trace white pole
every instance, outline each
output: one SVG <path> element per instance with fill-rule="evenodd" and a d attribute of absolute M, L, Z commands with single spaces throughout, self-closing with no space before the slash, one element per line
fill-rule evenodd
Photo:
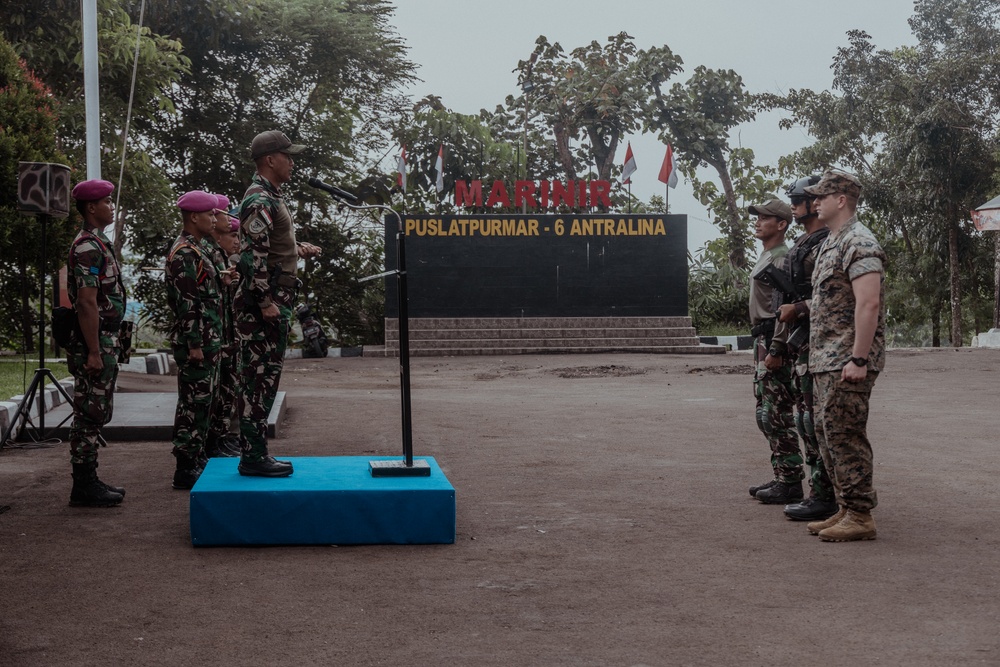
<path fill-rule="evenodd" d="M 81 0 L 81 8 L 83 31 L 84 90 L 85 98 L 86 133 L 87 179 L 101 179 L 100 103 L 99 105 L 98 67 L 97 8 L 96 0 Z"/>

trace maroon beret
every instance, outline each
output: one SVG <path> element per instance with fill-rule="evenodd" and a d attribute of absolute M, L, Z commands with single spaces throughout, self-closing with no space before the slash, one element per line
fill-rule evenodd
<path fill-rule="evenodd" d="M 230 228 L 231 232 L 238 232 L 240 228 L 240 219 L 233 216 L 229 216 L 230 224 Z"/>
<path fill-rule="evenodd" d="M 94 179 L 78 183 L 72 190 L 72 197 L 77 200 L 82 201 L 95 201 L 100 200 L 108 196 L 114 191 L 115 187 L 112 183 L 104 180 Z"/>
<path fill-rule="evenodd" d="M 230 201 L 227 196 L 223 195 L 216 194 L 217 202 L 217 206 L 216 208 L 222 211 L 228 211 L 230 208 Z"/>
<path fill-rule="evenodd" d="M 183 211 L 196 212 L 213 211 L 217 208 L 218 201 L 215 195 L 199 190 L 187 192 L 177 200 L 177 206 Z"/>

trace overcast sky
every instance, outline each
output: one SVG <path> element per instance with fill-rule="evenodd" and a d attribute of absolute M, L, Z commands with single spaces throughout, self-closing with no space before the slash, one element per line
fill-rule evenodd
<path fill-rule="evenodd" d="M 860 28 L 871 35 L 876 47 L 889 49 L 914 42 L 907 23 L 913 8 L 913 0 L 840 0 L 832 4 L 797 0 L 702 0 L 698 1 L 648 0 L 597 1 L 592 0 L 398 0 L 393 21 L 422 80 L 408 89 L 415 101 L 430 93 L 440 96 L 447 107 L 459 113 L 476 114 L 483 108 L 491 110 L 509 94 L 519 94 L 515 70 L 518 60 L 529 57 L 540 34 L 569 51 L 595 40 L 604 45 L 608 36 L 624 31 L 634 37 L 638 49 L 667 45 L 684 60 L 684 72 L 673 80 L 685 81 L 695 66 L 735 70 L 751 92 L 783 93 L 790 88 L 828 89 L 832 82 L 831 62 L 838 48 L 847 44 L 846 31 Z M 777 127 L 778 114 L 769 114 L 738 130 L 732 140 L 754 150 L 759 163 L 776 165 L 778 158 L 809 143 L 807 135 L 799 129 L 784 131 Z M 624 162 L 625 142 L 630 140 L 639 169 L 632 179 L 632 193 L 645 201 L 653 194 L 663 194 L 665 188 L 656 178 L 666 148 L 653 135 L 625 137 L 615 161 Z M 689 215 L 688 248 L 695 251 L 720 232 L 708 222 L 706 210 L 693 198 L 690 186 L 682 181 L 670 194 L 671 212 Z"/>

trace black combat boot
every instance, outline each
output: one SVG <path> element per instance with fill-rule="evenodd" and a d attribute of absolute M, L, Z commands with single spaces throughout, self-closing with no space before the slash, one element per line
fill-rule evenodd
<path fill-rule="evenodd" d="M 204 450 L 205 454 L 208 458 L 228 457 L 234 457 L 240 455 L 238 444 L 234 452 L 231 442 L 231 438 L 230 434 L 220 437 L 215 434 L 209 434 L 207 438 Z"/>
<path fill-rule="evenodd" d="M 779 482 L 777 479 L 773 479 L 761 485 L 749 487 L 750 496 L 755 498 L 758 491 L 770 488 Z"/>
<path fill-rule="evenodd" d="M 284 477 L 291 475 L 293 471 L 293 467 L 290 461 L 278 461 L 268 454 L 261 461 L 255 462 L 249 462 L 242 459 L 238 466 L 238 471 L 240 475 L 247 476 Z"/>
<path fill-rule="evenodd" d="M 110 485 L 99 479 L 98 478 L 97 482 L 106 489 L 111 492 L 120 494 L 124 499 L 125 493 L 125 488 L 123 487 L 114 486 Z M 99 463 L 95 461 L 94 463 L 95 467 L 99 467 Z"/>
<path fill-rule="evenodd" d="M 175 454 L 176 460 L 176 468 L 173 479 L 172 485 L 174 489 L 183 490 L 189 490 L 195 485 L 203 470 L 203 466 L 199 466 L 199 460 L 197 457 L 193 458 L 182 454 Z"/>
<path fill-rule="evenodd" d="M 839 508 L 838 504 L 833 500 L 821 500 L 815 496 L 811 496 L 803 501 L 795 504 L 785 505 L 784 512 L 788 519 L 798 521 L 821 521 L 831 517 L 838 512 Z"/>
<path fill-rule="evenodd" d="M 97 465 L 95 461 L 78 464 L 74 462 L 72 475 L 73 483 L 69 505 L 79 507 L 110 507 L 118 505 L 123 501 L 123 494 L 112 491 L 98 480 L 96 471 Z"/>
<path fill-rule="evenodd" d="M 787 504 L 799 501 L 803 498 L 802 482 L 787 483 L 778 481 L 773 485 L 768 488 L 758 491 L 756 495 L 756 499 L 765 504 Z"/>

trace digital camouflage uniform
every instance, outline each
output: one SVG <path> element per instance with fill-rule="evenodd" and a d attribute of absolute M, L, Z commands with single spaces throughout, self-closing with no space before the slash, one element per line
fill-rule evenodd
<path fill-rule="evenodd" d="M 125 314 L 126 296 L 120 277 L 120 267 L 110 247 L 110 242 L 100 229 L 90 230 L 84 229 L 77 235 L 71 247 L 68 262 L 70 277 L 67 287 L 70 300 L 75 305 L 81 288 L 97 288 L 97 306 L 100 319 L 99 336 L 103 368 L 97 376 L 88 373 L 83 369 L 87 358 L 86 344 L 77 335 L 72 349 L 67 351 L 68 368 L 74 379 L 74 416 L 70 431 L 71 463 L 78 464 L 96 462 L 98 454 L 98 438 L 102 427 L 111 421 L 113 413 L 113 397 L 121 348 L 119 332 Z"/>
<path fill-rule="evenodd" d="M 278 188 L 256 173 L 239 207 L 241 253 L 239 262 L 240 286 L 235 297 L 236 329 L 240 352 L 237 404 L 244 461 L 259 462 L 268 455 L 266 438 L 267 420 L 276 398 L 298 285 L 295 274 L 298 257 L 292 218 Z M 262 318 L 261 309 L 272 302 L 279 308 L 280 316 L 276 322 L 267 322 Z M 280 263 L 282 272 L 276 271 Z"/>
<path fill-rule="evenodd" d="M 217 282 L 221 297 L 222 337 L 218 368 L 217 397 L 211 420 L 210 435 L 217 439 L 222 438 L 229 433 L 232 423 L 232 416 L 235 409 L 237 389 L 237 347 L 235 337 L 235 325 L 233 311 L 233 296 L 235 283 L 226 286 L 222 278 L 222 272 L 228 268 L 228 258 L 213 237 L 209 236 L 201 239 L 216 268 Z"/>
<path fill-rule="evenodd" d="M 791 326 L 785 323 L 777 322 L 775 334 L 771 347 L 792 361 L 792 396 L 795 403 L 795 426 L 804 448 L 805 462 L 811 471 L 808 480 L 813 496 L 822 501 L 834 501 L 833 487 L 819 451 L 815 427 L 814 393 L 812 377 L 809 368 L 809 343 L 807 338 L 790 354 L 786 346 L 789 335 L 799 326 L 808 326 L 808 315 L 803 315 Z M 803 281 L 810 281 L 812 273 L 822 240 L 829 231 L 825 227 L 810 234 L 801 235 L 781 262 L 780 268 L 790 276 L 792 283 L 799 284 Z M 774 309 L 786 301 L 776 290 Z M 814 238 L 820 241 L 807 250 L 802 250 Z M 801 268 L 792 265 L 801 255 Z M 801 269 L 803 274 L 800 281 L 798 274 Z"/>
<path fill-rule="evenodd" d="M 175 241 L 167 257 L 166 268 L 167 301 L 175 317 L 171 332 L 171 341 L 174 357 L 178 367 L 178 399 L 173 432 L 173 454 L 193 461 L 202 454 L 209 429 L 218 378 L 220 349 L 222 341 L 222 298 L 219 291 L 217 274 L 213 260 L 203 246 L 191 234 L 183 233 Z M 200 347 L 204 356 L 204 361 L 190 361 L 189 349 Z"/>
<path fill-rule="evenodd" d="M 792 396 L 792 365 L 790 360 L 783 360 L 782 366 L 774 371 L 768 370 L 764 363 L 774 329 L 774 312 L 771 308 L 773 297 L 772 288 L 752 278 L 757 275 L 768 265 L 779 262 L 787 252 L 787 246 L 782 244 L 762 253 L 751 273 L 750 319 L 755 337 L 754 346 L 754 392 L 756 400 L 756 418 L 758 426 L 769 442 L 771 453 L 771 463 L 776 480 L 787 483 L 799 482 L 803 478 L 802 459 L 794 422 L 794 404 Z"/>
<path fill-rule="evenodd" d="M 878 272 L 884 283 L 885 253 L 870 231 L 853 216 L 839 232 L 832 232 L 819 251 L 813 274 L 813 296 L 811 304 L 810 367 L 813 373 L 816 411 L 816 432 L 823 461 L 830 474 L 838 504 L 851 510 L 868 512 L 877 505 L 877 497 L 873 484 L 873 466 L 872 449 L 866 433 L 870 393 L 885 361 L 885 337 L 884 292 L 880 291 L 880 306 L 876 330 L 868 358 L 866 380 L 857 383 L 843 382 L 841 372 L 851 358 L 855 335 L 855 300 L 851 281 L 867 273 Z"/>

